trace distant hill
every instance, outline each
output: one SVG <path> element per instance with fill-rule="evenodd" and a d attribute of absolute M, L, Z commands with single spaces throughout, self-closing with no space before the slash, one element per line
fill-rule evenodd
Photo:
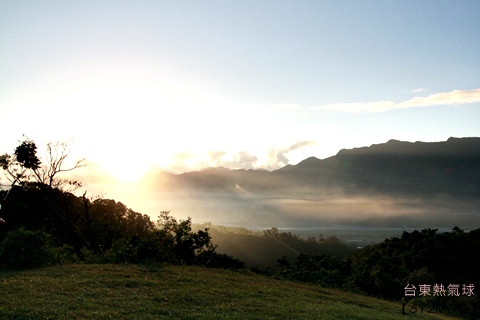
<path fill-rule="evenodd" d="M 295 165 L 290 165 L 274 171 L 256 170 L 232 170 L 224 168 L 212 168 L 181 174 L 160 173 L 151 186 L 162 205 L 168 204 L 168 210 L 193 217 L 198 222 L 210 221 L 218 224 L 244 226 L 304 226 L 334 224 L 367 224 L 371 226 L 391 226 L 452 227 L 456 225 L 464 228 L 480 226 L 480 138 L 451 138 L 443 142 L 405 142 L 394 140 L 366 147 L 340 150 L 336 155 L 325 159 L 308 158 Z"/>
<path fill-rule="evenodd" d="M 176 175 L 164 174 L 161 180 L 169 189 L 185 188 L 208 192 L 213 191 L 231 193 L 241 192 L 240 190 L 259 192 L 272 192 L 297 188 L 329 189 L 337 188 L 349 193 L 369 193 L 429 195 L 436 194 L 445 194 L 464 197 L 478 197 L 480 193 L 480 138 L 451 138 L 444 142 L 417 142 L 413 143 L 394 140 L 366 147 L 340 150 L 335 156 L 323 160 L 312 157 L 308 158 L 295 165 L 289 165 L 281 169 L 269 172 L 264 170 L 231 170 L 224 168 L 208 168 L 203 170 Z"/>
<path fill-rule="evenodd" d="M 348 192 L 361 193 L 374 193 L 419 195 L 448 194 L 453 196 L 470 197 L 478 197 L 480 193 L 480 138 L 451 138 L 446 141 L 433 143 L 417 142 L 413 143 L 394 140 L 368 147 L 340 150 L 336 156 L 323 160 L 312 157 L 305 160 L 294 166 L 290 166 L 280 169 L 277 174 L 297 183 L 305 183 L 313 187 L 321 187 L 336 186 Z"/>

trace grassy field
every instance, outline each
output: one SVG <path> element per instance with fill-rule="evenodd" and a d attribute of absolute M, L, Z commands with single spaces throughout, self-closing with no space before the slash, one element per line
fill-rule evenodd
<path fill-rule="evenodd" d="M 225 270 L 178 266 L 99 265 L 77 264 L 51 267 L 31 271 L 11 272 L 0 271 L 0 319 L 394 319 L 454 319 L 441 314 L 427 314 L 418 312 L 414 314 L 401 315 L 401 303 L 393 303 L 334 290 L 325 289 L 315 285 L 276 280 L 244 271 L 238 272 Z"/>

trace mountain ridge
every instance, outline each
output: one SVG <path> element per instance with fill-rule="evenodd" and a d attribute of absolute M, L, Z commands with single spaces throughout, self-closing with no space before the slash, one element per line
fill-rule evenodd
<path fill-rule="evenodd" d="M 346 188 L 351 191 L 355 189 L 373 189 L 378 192 L 383 191 L 387 193 L 442 193 L 474 196 L 480 194 L 480 138 L 451 138 L 446 141 L 440 142 L 404 142 L 390 139 L 387 143 L 374 145 L 367 147 L 340 150 L 335 156 L 325 159 L 308 158 L 287 170 L 292 176 L 304 174 L 320 175 L 328 183 L 343 186 L 355 184 L 355 188 Z"/>
<path fill-rule="evenodd" d="M 250 169 L 206 168 L 202 170 L 187 172 L 180 174 L 168 174 L 168 178 L 158 180 L 168 180 L 168 188 L 185 188 L 200 191 L 218 191 L 235 193 L 238 187 L 254 192 L 265 192 L 308 187 L 316 190 L 338 188 L 348 193 L 370 193 L 418 195 L 435 194 L 447 194 L 455 196 L 478 196 L 480 192 L 480 138 L 470 137 L 468 138 L 452 138 L 439 142 L 408 142 L 391 139 L 385 143 L 350 149 L 341 149 L 336 155 L 323 159 L 312 157 L 307 158 L 294 165 L 289 165 L 273 171 Z"/>
<path fill-rule="evenodd" d="M 383 226 L 414 225 L 451 227 L 455 225 L 470 226 L 480 224 L 480 138 L 451 138 L 441 142 L 405 142 L 394 140 L 367 147 L 340 150 L 336 155 L 323 159 L 309 157 L 295 165 L 291 165 L 272 171 L 237 169 L 211 169 L 188 172 L 179 175 L 167 174 L 150 177 L 156 201 L 176 212 L 195 217 L 202 221 L 216 220 L 235 225 L 248 225 L 252 223 L 272 225 L 300 225 L 341 223 Z"/>
<path fill-rule="evenodd" d="M 402 147 L 408 147 L 409 151 L 414 151 L 417 153 L 425 152 L 425 147 L 430 148 L 428 147 L 435 146 L 433 148 L 441 151 L 442 148 L 435 148 L 439 146 L 448 147 L 454 146 L 455 147 L 452 151 L 463 151 L 467 148 L 474 146 L 475 148 L 473 153 L 480 156 L 480 137 L 450 137 L 445 141 L 429 142 L 417 141 L 413 142 L 391 139 L 384 143 L 374 144 L 368 146 L 356 147 L 349 149 L 340 149 L 335 155 L 322 159 L 312 156 L 306 158 L 295 165 L 288 164 L 283 167 L 273 170 L 269 170 L 262 168 L 247 169 L 243 168 L 230 169 L 222 166 L 216 167 L 206 167 L 201 169 L 183 172 L 184 173 L 174 173 L 166 171 L 162 171 L 161 173 L 168 173 L 174 175 L 183 175 L 197 172 L 220 171 L 248 171 L 273 172 L 281 170 L 286 170 L 307 163 L 313 163 L 316 161 L 323 161 L 331 158 L 348 154 L 361 152 L 367 150 L 374 151 L 395 151 L 395 148 Z"/>

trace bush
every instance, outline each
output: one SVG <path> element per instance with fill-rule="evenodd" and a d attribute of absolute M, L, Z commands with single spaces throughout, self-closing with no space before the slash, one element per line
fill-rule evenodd
<path fill-rule="evenodd" d="M 191 219 L 177 221 L 174 217 L 170 216 L 168 211 L 161 211 L 158 222 L 159 229 L 156 233 L 156 237 L 160 239 L 167 261 L 176 264 L 192 265 L 197 263 L 197 256 L 205 252 L 215 252 L 215 247 L 211 242 L 211 237 L 207 229 L 197 231 L 196 233 L 192 231 L 191 223 Z"/>
<path fill-rule="evenodd" d="M 160 239 L 157 238 L 155 233 L 152 232 L 151 234 L 141 237 L 134 236 L 130 238 L 120 238 L 113 243 L 111 248 L 105 255 L 106 261 L 114 263 L 130 263 L 153 262 L 163 262 L 165 259 L 165 253 L 162 245 Z"/>
<path fill-rule="evenodd" d="M 74 248 L 69 245 L 65 244 L 60 247 L 53 248 L 53 252 L 55 261 L 58 264 L 79 263 L 79 259 L 75 252 Z"/>
<path fill-rule="evenodd" d="M 80 251 L 80 260 L 86 263 L 91 264 L 97 264 L 104 263 L 108 262 L 102 254 L 100 254 L 96 253 L 91 250 L 90 250 L 85 247 L 83 247 Z"/>
<path fill-rule="evenodd" d="M 225 254 L 221 254 L 211 251 L 205 251 L 197 256 L 197 263 L 200 265 L 212 268 L 236 269 L 241 269 L 245 268 L 245 264 L 241 261 L 237 259 Z"/>
<path fill-rule="evenodd" d="M 56 260 L 55 255 L 55 249 L 50 235 L 42 231 L 31 231 L 22 228 L 9 232 L 3 241 L 0 245 L 0 264 L 9 269 L 19 270 L 36 268 L 48 265 L 55 264 Z"/>

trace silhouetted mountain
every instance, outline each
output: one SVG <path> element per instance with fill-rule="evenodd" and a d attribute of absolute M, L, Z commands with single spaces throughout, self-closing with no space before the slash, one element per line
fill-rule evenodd
<path fill-rule="evenodd" d="M 280 175 L 288 176 L 290 181 L 295 181 L 314 187 L 338 187 L 348 192 L 361 193 L 413 194 L 418 195 L 447 194 L 457 196 L 467 196 L 478 197 L 480 193 L 480 138 L 451 138 L 446 141 L 433 143 L 417 142 L 413 143 L 391 140 L 384 144 L 379 144 L 366 147 L 340 151 L 336 156 L 323 160 L 312 157 L 305 160 L 296 165 L 283 168 L 278 171 Z"/>
<path fill-rule="evenodd" d="M 414 143 L 391 140 L 383 144 L 378 144 L 367 147 L 340 150 L 335 156 L 323 160 L 313 157 L 308 158 L 295 165 L 290 165 L 275 171 L 270 172 L 263 170 L 231 170 L 224 168 L 208 168 L 203 170 L 176 175 L 164 174 L 161 180 L 170 188 L 183 188 L 194 189 L 199 192 L 214 192 L 236 193 L 240 187 L 244 191 L 269 193 L 281 190 L 302 189 L 340 189 L 347 193 L 362 194 L 378 193 L 385 194 L 405 194 L 422 195 L 445 194 L 456 196 L 477 197 L 480 193 L 480 138 L 451 138 L 446 141 L 429 143 L 421 142 Z"/>
<path fill-rule="evenodd" d="M 249 226 L 302 226 L 337 224 L 349 224 L 375 226 L 394 226 L 451 227 L 457 225 L 461 227 L 480 226 L 480 138 L 451 138 L 444 142 L 404 142 L 393 140 L 372 146 L 339 151 L 336 155 L 323 160 L 313 157 L 308 158 L 295 165 L 290 165 L 275 171 L 253 170 L 231 170 L 223 168 L 213 168 L 176 175 L 164 173 L 159 175 L 153 188 L 156 203 L 163 208 L 195 218 L 199 222 L 211 221 L 218 224 Z"/>

